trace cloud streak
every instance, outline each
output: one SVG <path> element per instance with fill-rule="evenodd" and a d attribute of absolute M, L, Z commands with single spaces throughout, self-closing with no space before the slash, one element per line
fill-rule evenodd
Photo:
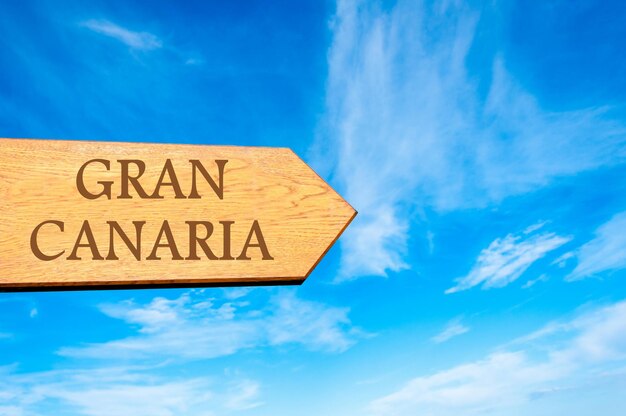
<path fill-rule="evenodd" d="M 3 373 L 0 382 L 0 409 L 3 415 L 26 415 L 58 413 L 87 416 L 103 416 L 123 414 L 131 414 L 139 416 L 172 416 L 181 414 L 207 416 L 207 409 L 226 411 L 252 409 L 261 405 L 259 384 L 253 380 L 243 379 L 222 380 L 219 384 L 210 377 L 188 377 L 181 379 L 170 375 L 166 377 L 155 375 L 152 368 L 128 367 L 100 368 L 77 369 L 30 373 L 18 373 L 10 370 Z"/>
<path fill-rule="evenodd" d="M 156 35 L 146 32 L 140 32 L 132 31 L 107 20 L 101 19 L 91 19 L 81 23 L 81 25 L 96 33 L 112 38 L 124 44 L 134 50 L 148 51 L 158 49 L 162 47 L 162 42 Z"/>
<path fill-rule="evenodd" d="M 112 318 L 119 319 L 137 328 L 137 334 L 130 337 L 98 344 L 91 344 L 80 347 L 66 347 L 58 351 L 60 355 L 77 358 L 145 360 L 193 360 L 208 359 L 230 355 L 242 350 L 266 346 L 282 346 L 297 345 L 313 351 L 336 353 L 343 352 L 352 346 L 363 334 L 358 328 L 353 327 L 348 317 L 348 309 L 329 306 L 321 303 L 303 300 L 288 291 L 283 291 L 273 297 L 264 305 L 256 305 L 253 309 L 248 302 L 240 300 L 234 301 L 204 297 L 203 292 L 190 291 L 176 299 L 155 298 L 148 304 L 136 304 L 130 301 L 100 307 L 101 311 Z M 190 344 L 187 339 L 194 339 Z"/>
<path fill-rule="evenodd" d="M 504 287 L 516 280 L 535 262 L 551 251 L 556 249 L 572 239 L 568 237 L 564 237 L 548 232 L 535 232 L 542 227 L 531 226 L 525 232 L 518 234 L 509 234 L 505 237 L 494 240 L 487 248 L 482 250 L 475 264 L 467 275 L 457 280 L 457 284 L 444 292 L 448 294 L 455 293 L 480 285 L 484 289 Z"/>
<path fill-rule="evenodd" d="M 329 76 L 327 86 L 327 111 L 317 143 L 312 150 L 314 162 L 318 168 L 331 170 L 335 181 L 360 214 L 341 240 L 342 256 L 339 280 L 349 280 L 365 275 L 383 276 L 409 268 L 411 264 L 407 261 L 408 240 L 414 226 L 413 213 L 429 209 L 442 213 L 454 210 L 497 204 L 506 197 L 530 192 L 550 184 L 560 177 L 622 162 L 625 156 L 625 130 L 622 124 L 611 119 L 605 107 L 556 112 L 544 110 L 538 101 L 512 77 L 500 55 L 492 56 L 492 68 L 471 73 L 466 63 L 471 51 L 481 40 L 475 37 L 478 21 L 488 18 L 460 2 L 438 2 L 429 7 L 420 2 L 401 0 L 391 10 L 356 1 L 339 1 L 332 24 L 333 42 L 329 54 Z M 488 86 L 486 93 L 479 88 L 477 80 Z"/>
<path fill-rule="evenodd" d="M 498 415 L 510 414 L 514 411 L 524 414 L 535 414 L 524 409 L 535 401 L 560 391 L 580 388 L 589 389 L 589 383 L 600 382 L 607 377 L 602 370 L 606 364 L 611 368 L 626 359 L 626 301 L 596 308 L 581 314 L 568 322 L 554 323 L 516 342 L 517 349 L 508 348 L 488 355 L 482 359 L 428 375 L 417 377 L 409 381 L 396 391 L 373 401 L 368 409 L 373 414 L 395 415 L 434 414 L 443 416 L 459 414 L 472 415 L 488 413 Z"/>
<path fill-rule="evenodd" d="M 447 323 L 443 330 L 432 338 L 431 339 L 434 343 L 439 344 L 447 341 L 453 338 L 469 332 L 470 328 L 462 324 L 460 318 L 456 318 Z"/>
<path fill-rule="evenodd" d="M 167 416 L 182 414 L 204 416 L 246 411 L 263 406 L 262 386 L 259 381 L 240 374 L 236 369 L 226 368 L 210 376 L 192 366 L 179 374 L 177 364 L 207 360 L 230 355 L 246 350 L 276 348 L 284 351 L 291 347 L 327 353 L 339 353 L 348 349 L 365 334 L 352 325 L 348 316 L 349 310 L 299 298 L 292 290 L 236 289 L 222 291 L 190 290 L 175 298 L 156 297 L 142 304 L 132 300 L 100 305 L 99 310 L 107 316 L 124 322 L 133 334 L 125 338 L 99 343 L 61 348 L 57 353 L 71 359 L 71 366 L 52 371 L 20 373 L 18 366 L 0 367 L 0 413 L 10 415 L 47 414 L 51 412 L 89 416 L 124 414 Z"/>
<path fill-rule="evenodd" d="M 622 212 L 615 215 L 607 222 L 599 227 L 595 232 L 595 237 L 590 241 L 578 249 L 576 255 L 578 263 L 574 270 L 565 279 L 571 281 L 578 280 L 605 272 L 617 270 L 626 268 L 626 212 Z"/>

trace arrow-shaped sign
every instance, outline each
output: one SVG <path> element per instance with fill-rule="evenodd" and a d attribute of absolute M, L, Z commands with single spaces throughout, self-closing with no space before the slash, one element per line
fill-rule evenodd
<path fill-rule="evenodd" d="M 0 290 L 33 290 L 164 286 L 172 287 L 259 284 L 298 284 L 304 281 L 356 214 L 355 210 L 288 148 L 177 145 L 12 139 L 0 139 Z"/>

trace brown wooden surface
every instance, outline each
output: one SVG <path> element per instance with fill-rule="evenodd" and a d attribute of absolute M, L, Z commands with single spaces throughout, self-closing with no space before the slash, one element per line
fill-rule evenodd
<path fill-rule="evenodd" d="M 151 144 L 15 139 L 0 139 L 0 290 L 33 290 L 62 288 L 141 287 L 156 285 L 168 286 L 300 283 L 305 279 L 356 214 L 355 210 L 289 149 L 283 148 Z M 258 220 L 273 260 L 262 260 L 259 248 L 250 248 L 251 260 L 171 260 L 168 249 L 159 249 L 162 261 L 136 260 L 120 240 L 115 241 L 119 260 L 92 260 L 89 249 L 80 248 L 81 261 L 68 261 L 65 257 L 71 252 L 83 220 L 89 221 L 101 252 L 106 256 L 109 239 L 107 220 L 117 221 L 134 239 L 133 221 L 146 221 L 143 231 L 142 248 L 144 259 L 149 253 L 164 219 L 169 222 L 181 253 L 188 252 L 188 227 L 185 221 L 211 221 L 215 227 L 214 235 L 209 240 L 209 246 L 219 256 L 222 251 L 222 231 L 219 221 L 235 221 L 232 230 L 233 255 L 237 256 L 243 246 L 253 220 Z M 171 159 L 183 191 L 188 195 L 191 182 L 189 159 L 199 159 L 214 177 L 218 174 L 213 160 L 226 159 L 223 200 L 219 199 L 201 177 L 197 182 L 202 199 L 175 199 L 171 186 L 162 188 L 163 199 L 119 199 L 120 173 L 119 159 L 140 159 L 146 163 L 146 171 L 141 180 L 149 194 L 154 189 L 166 159 Z M 86 161 L 96 158 L 111 160 L 111 171 L 96 166 L 85 170 L 85 183 L 95 191 L 97 180 L 113 180 L 113 199 L 86 200 L 76 189 L 76 173 Z M 31 252 L 30 237 L 33 230 L 42 221 L 51 219 L 65 222 L 65 233 L 54 227 L 42 227 L 39 238 L 43 251 L 54 252 L 66 249 L 66 255 L 52 261 L 41 261 Z"/>

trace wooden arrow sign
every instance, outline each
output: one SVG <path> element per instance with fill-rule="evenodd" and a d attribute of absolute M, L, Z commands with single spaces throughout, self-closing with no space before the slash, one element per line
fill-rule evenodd
<path fill-rule="evenodd" d="M 355 210 L 288 148 L 176 145 L 11 139 L 0 139 L 0 290 L 37 290 L 164 286 L 172 287 L 260 284 L 298 284 L 304 281 L 356 214 Z"/>

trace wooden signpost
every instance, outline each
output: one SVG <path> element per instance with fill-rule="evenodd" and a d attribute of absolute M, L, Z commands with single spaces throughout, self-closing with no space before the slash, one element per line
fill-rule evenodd
<path fill-rule="evenodd" d="M 0 291 L 143 287 L 219 286 L 257 284 L 297 284 L 302 283 L 355 216 L 355 210 L 288 148 L 146 144 L 16 139 L 0 139 Z"/>

